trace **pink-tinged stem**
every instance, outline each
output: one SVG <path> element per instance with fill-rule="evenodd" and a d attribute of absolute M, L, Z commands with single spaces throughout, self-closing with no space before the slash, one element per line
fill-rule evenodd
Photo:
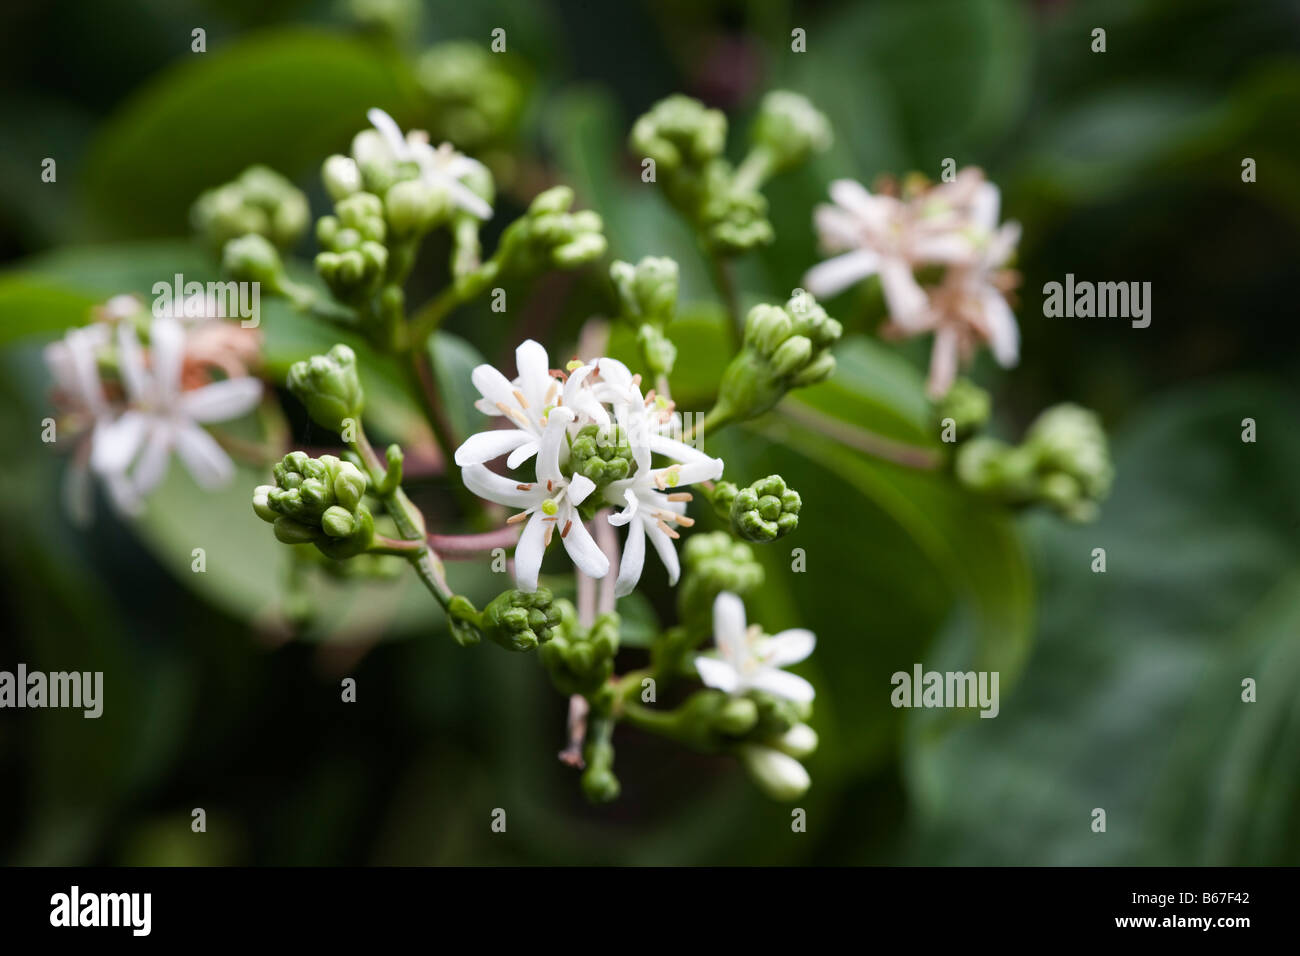
<path fill-rule="evenodd" d="M 455 535 L 441 534 L 428 534 L 428 542 L 444 559 L 465 560 L 498 548 L 513 548 L 517 542 L 520 532 L 518 525 L 508 525 L 499 529 L 483 533 Z"/>

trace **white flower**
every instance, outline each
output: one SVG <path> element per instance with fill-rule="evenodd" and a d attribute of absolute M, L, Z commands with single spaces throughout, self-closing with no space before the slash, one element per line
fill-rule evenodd
<path fill-rule="evenodd" d="M 100 475 L 128 474 L 135 493 L 142 497 L 158 485 L 165 475 L 170 454 L 174 447 L 200 487 L 213 488 L 233 477 L 233 465 L 225 451 L 198 423 L 224 421 L 239 417 L 256 406 L 262 395 L 261 381 L 250 377 L 221 380 L 190 390 L 182 390 L 182 370 L 185 348 L 185 329 L 172 317 L 155 318 L 150 327 L 149 365 L 132 323 L 124 322 L 118 328 L 119 366 L 130 406 L 118 419 L 97 429 L 90 463 Z"/>
<path fill-rule="evenodd" d="M 644 568 L 646 537 L 650 540 L 666 569 L 670 585 L 675 585 L 680 577 L 680 565 L 673 541 L 680 536 L 673 526 L 691 527 L 695 521 L 685 515 L 686 504 L 692 497 L 689 492 L 669 491 L 674 488 L 721 477 L 725 463 L 659 433 L 650 422 L 657 419 L 642 406 L 626 424 L 636 470 L 631 477 L 610 483 L 604 491 L 606 500 L 612 504 L 625 506 L 620 512 L 610 515 L 609 522 L 616 526 L 626 525 L 628 530 L 616 583 L 616 596 L 625 596 L 634 590 Z M 656 469 L 652 468 L 652 451 L 675 458 L 678 462 Z"/>
<path fill-rule="evenodd" d="M 445 189 L 453 205 L 483 220 L 491 219 L 493 211 L 489 203 L 462 183 L 461 179 L 468 173 L 485 169 L 481 163 L 456 151 L 450 144 L 445 143 L 436 149 L 429 144 L 426 133 L 414 130 L 404 136 L 400 128 L 390 115 L 378 108 L 371 108 L 367 114 L 369 120 L 382 136 L 394 159 L 414 161 L 419 167 L 423 181 L 431 185 Z"/>
<path fill-rule="evenodd" d="M 551 411 L 541 436 L 536 463 L 536 481 L 524 483 L 496 474 L 480 463 L 471 463 L 464 467 L 462 477 L 467 487 L 481 497 L 522 511 L 511 518 L 509 522 L 527 521 L 515 550 L 516 583 L 520 589 L 535 591 L 543 555 L 557 529 L 565 549 L 579 570 L 593 578 L 603 577 L 609 571 L 609 560 L 587 531 L 577 507 L 594 491 L 595 483 L 581 474 L 566 480 L 561 473 L 559 457 L 567 438 L 567 429 L 574 416 L 568 408 L 558 407 Z"/>
<path fill-rule="evenodd" d="M 98 432 L 112 421 L 115 411 L 105 393 L 99 372 L 97 353 L 109 344 L 111 337 L 110 325 L 97 323 L 86 327 L 70 329 L 61 340 L 48 344 L 44 350 L 44 358 L 54 380 L 57 401 L 69 417 L 66 424 L 75 432 L 72 457 L 65 476 L 63 492 L 65 505 L 74 523 L 85 525 L 90 521 L 92 506 L 90 479 L 90 460 Z M 124 474 L 120 472 L 103 472 L 102 478 L 112 504 L 120 511 L 130 513 L 138 509 L 138 500 Z M 123 296 L 108 302 L 105 310 L 120 310 L 124 307 Z M 133 312 L 139 301 L 132 299 Z"/>
<path fill-rule="evenodd" d="M 714 607 L 714 637 L 717 648 L 717 656 L 697 656 L 694 662 L 701 679 L 706 685 L 733 694 L 752 689 L 762 691 L 800 703 L 810 702 L 816 694 L 812 685 L 802 677 L 783 671 L 782 667 L 802 661 L 813 652 L 816 637 L 806 629 L 790 629 L 769 637 L 763 636 L 757 625 L 747 628 L 743 601 L 734 594 L 723 592 L 717 596 Z"/>
<path fill-rule="evenodd" d="M 583 366 L 572 373 L 564 383 L 552 375 L 546 349 L 536 341 L 527 340 L 516 348 L 517 377 L 512 381 L 490 364 L 479 365 L 472 371 L 471 380 L 482 396 L 474 405 L 483 413 L 494 416 L 504 416 L 515 424 L 515 428 L 489 430 L 472 435 L 456 450 L 454 458 L 459 466 L 481 464 L 508 453 L 507 466 L 513 470 L 537 453 L 550 409 L 565 406 L 575 413 L 570 423 L 575 429 L 592 420 L 604 425 L 609 422 L 608 414 L 586 394 L 586 379 L 596 371 L 595 365 Z"/>

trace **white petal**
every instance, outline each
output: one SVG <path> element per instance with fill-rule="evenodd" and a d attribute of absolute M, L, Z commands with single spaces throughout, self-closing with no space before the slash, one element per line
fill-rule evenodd
<path fill-rule="evenodd" d="M 1015 316 L 1007 302 L 997 290 L 987 286 L 981 293 L 981 300 L 990 346 L 997 361 L 1004 368 L 1013 366 L 1018 362 L 1019 344 L 1019 333 Z"/>
<path fill-rule="evenodd" d="M 858 249 L 824 261 L 808 270 L 803 279 L 803 285 L 811 294 L 819 298 L 829 298 L 877 272 L 880 267 L 880 256 L 871 250 Z"/>
<path fill-rule="evenodd" d="M 626 503 L 624 509 L 609 516 L 610 525 L 618 526 L 628 524 L 637 513 L 639 505 L 639 500 L 633 488 L 634 479 L 624 479 L 611 483 L 606 490 L 606 499 L 612 504 Z"/>
<path fill-rule="evenodd" d="M 177 429 L 174 436 L 178 454 L 197 484 L 203 489 L 213 489 L 227 484 L 234 475 L 234 466 L 229 456 L 209 433 L 197 425 Z"/>
<path fill-rule="evenodd" d="M 519 379 L 526 391 L 535 390 L 544 393 L 548 384 L 549 374 L 549 358 L 546 350 L 540 343 L 530 339 L 520 344 L 516 349 L 516 362 Z"/>
<path fill-rule="evenodd" d="M 263 393 L 263 383 L 254 376 L 218 381 L 181 394 L 179 401 L 180 410 L 184 416 L 198 422 L 222 422 L 240 417 L 254 409 L 260 401 Z"/>
<path fill-rule="evenodd" d="M 749 685 L 754 688 L 799 703 L 811 702 L 815 696 L 815 690 L 809 682 L 800 676 L 776 669 L 764 669 L 749 679 Z"/>
<path fill-rule="evenodd" d="M 533 437 L 527 432 L 517 429 L 493 429 L 470 435 L 454 454 L 455 463 L 463 467 L 472 464 L 481 464 L 518 449 L 525 444 L 533 442 Z M 509 467 L 516 467 L 512 457 Z"/>
<path fill-rule="evenodd" d="M 971 205 L 971 222 L 980 232 L 991 232 L 996 229 L 1000 212 L 1000 190 L 995 184 L 988 182 L 983 182 L 976 189 Z"/>
<path fill-rule="evenodd" d="M 410 148 L 397 123 L 387 112 L 377 108 L 371 108 L 367 113 L 368 120 L 383 136 L 394 156 L 400 159 L 406 159 L 410 153 Z"/>
<path fill-rule="evenodd" d="M 721 463 L 721 459 L 713 459 L 702 451 L 685 443 L 661 434 L 650 434 L 648 441 L 648 446 L 651 451 L 673 459 L 679 462 L 714 462 Z"/>
<path fill-rule="evenodd" d="M 915 327 L 917 318 L 925 311 L 928 304 L 928 298 L 915 278 L 910 264 L 903 260 L 895 258 L 888 258 L 881 261 L 880 273 L 883 292 L 889 309 L 890 317 L 895 323 L 904 328 Z"/>
<path fill-rule="evenodd" d="M 480 410 L 492 415 L 501 415 L 501 410 L 495 407 L 498 402 L 508 405 L 516 405 L 517 402 L 513 395 L 513 387 L 510 382 L 500 371 L 487 363 L 475 367 L 471 374 L 471 380 L 482 396 L 488 407 L 480 406 Z"/>
<path fill-rule="evenodd" d="M 150 328 L 150 355 L 154 392 L 153 399 L 166 407 L 171 407 L 180 393 L 185 334 L 183 326 L 176 319 L 166 316 L 154 319 Z"/>
<path fill-rule="evenodd" d="M 959 341 L 957 331 L 951 323 L 942 323 L 936 331 L 932 346 L 931 361 L 927 385 L 927 393 L 933 398 L 939 398 L 946 394 L 956 377 L 959 354 Z"/>
<path fill-rule="evenodd" d="M 511 453 L 507 459 L 507 467 L 511 469 L 517 468 L 524 462 L 537 453 L 539 449 L 539 443 L 530 435 L 528 441 L 522 444 Z"/>
<path fill-rule="evenodd" d="M 152 421 L 150 417 L 139 411 L 129 410 L 114 421 L 103 423 L 94 430 L 91 463 L 95 470 L 101 474 L 122 473 L 136 456 Z"/>
<path fill-rule="evenodd" d="M 527 490 L 519 488 L 519 482 L 493 472 L 484 465 L 471 463 L 462 468 L 462 479 L 467 488 L 480 497 L 509 507 L 532 508 L 547 496 L 544 488 L 536 485 Z"/>
<path fill-rule="evenodd" d="M 584 475 L 575 474 L 570 480 L 568 487 L 567 498 L 573 505 L 580 505 L 595 489 L 596 483 Z"/>
<path fill-rule="evenodd" d="M 493 211 L 491 205 L 479 195 L 457 180 L 448 176 L 446 183 L 453 204 L 482 220 L 492 219 Z"/>
<path fill-rule="evenodd" d="M 813 652 L 816 642 L 815 634 L 805 629 L 789 629 L 772 636 L 766 641 L 762 651 L 764 663 L 771 667 L 783 667 L 803 661 Z"/>
<path fill-rule="evenodd" d="M 722 641 L 734 642 L 739 641 L 743 642 L 747 625 L 743 600 L 733 593 L 724 591 L 718 594 L 713 609 L 714 637 L 720 648 Z"/>
<path fill-rule="evenodd" d="M 515 549 L 515 570 L 517 587 L 529 592 L 537 590 L 538 577 L 545 548 L 545 532 L 547 523 L 543 521 L 540 513 L 534 513 L 527 523 Z"/>
<path fill-rule="evenodd" d="M 119 369 L 129 399 L 136 401 L 147 401 L 150 397 L 150 380 L 144 359 L 144 352 L 133 324 L 129 322 L 122 322 L 118 327 L 118 347 Z"/>
<path fill-rule="evenodd" d="M 544 484 L 548 482 L 558 482 L 562 480 L 559 463 L 559 455 L 567 436 L 567 425 L 574 420 L 574 412 L 562 406 L 553 409 L 548 413 L 546 426 L 542 433 L 537 459 L 536 472 L 538 480 Z"/>
<path fill-rule="evenodd" d="M 713 657 L 703 656 L 698 656 L 693 660 L 701 681 L 707 686 L 729 693 L 735 692 L 740 685 L 739 675 L 735 668 L 726 662 Z"/>
<path fill-rule="evenodd" d="M 874 228 L 882 224 L 882 199 L 887 198 L 875 196 L 859 183 L 848 179 L 842 179 L 831 182 L 828 191 L 833 202 L 854 214 Z"/>
<path fill-rule="evenodd" d="M 715 480 L 721 476 L 725 467 L 722 459 L 706 458 L 702 460 L 693 461 L 656 470 L 655 474 L 663 476 L 665 487 L 678 487 L 709 480 Z"/>
<path fill-rule="evenodd" d="M 575 511 L 567 534 L 562 539 L 565 549 L 576 566 L 584 573 L 593 578 L 602 578 L 609 572 L 609 560 L 586 528 L 579 515 Z"/>
<path fill-rule="evenodd" d="M 621 597 L 628 595 L 635 589 L 643 570 L 645 555 L 645 529 L 642 521 L 631 521 L 628 525 L 628 531 L 622 554 L 615 591 L 616 596 Z M 616 516 L 611 514 L 610 521 L 614 525 Z"/>
<path fill-rule="evenodd" d="M 173 428 L 166 422 L 156 421 L 134 470 L 130 473 L 131 480 L 138 495 L 146 496 L 162 482 L 166 475 L 172 443 Z"/>
<path fill-rule="evenodd" d="M 680 564 L 673 539 L 656 525 L 647 525 L 647 533 L 667 572 L 669 585 L 675 586 L 680 576 Z"/>

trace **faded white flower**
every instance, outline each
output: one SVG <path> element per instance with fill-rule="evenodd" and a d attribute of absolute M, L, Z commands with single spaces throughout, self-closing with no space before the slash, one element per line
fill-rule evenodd
<path fill-rule="evenodd" d="M 733 695 L 753 688 L 800 703 L 810 702 L 816 696 L 813 686 L 803 678 L 780 669 L 806 659 L 815 648 L 815 636 L 807 629 L 790 629 L 769 637 L 763 635 L 757 625 L 747 627 L 744 605 L 737 595 L 724 591 L 717 596 L 714 607 L 714 635 L 717 655 L 697 655 L 694 662 L 702 683 Z"/>

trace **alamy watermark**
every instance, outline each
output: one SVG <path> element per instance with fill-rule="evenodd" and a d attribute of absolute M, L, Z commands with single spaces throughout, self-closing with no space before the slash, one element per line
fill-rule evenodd
<path fill-rule="evenodd" d="M 152 310 L 154 317 L 197 318 L 239 318 L 243 328 L 256 328 L 260 323 L 260 282 L 215 281 L 201 282 L 184 280 L 183 274 L 176 273 L 171 282 L 163 281 L 156 282 L 151 289 L 154 298 Z"/>
<path fill-rule="evenodd" d="M 933 708 L 980 708 L 980 718 L 995 718 L 1000 711 L 999 694 L 999 671 L 982 671 L 952 672 L 924 671 L 921 663 L 915 663 L 911 673 L 900 671 L 894 673 L 890 679 L 894 689 L 891 693 L 891 704 L 896 708 L 912 707 Z"/>
<path fill-rule="evenodd" d="M 1044 301 L 1043 316 L 1051 318 L 1129 318 L 1133 328 L 1147 328 L 1151 322 L 1151 282 L 1106 282 L 1076 281 L 1073 273 L 1067 273 L 1064 283 L 1052 281 L 1043 286 Z"/>
<path fill-rule="evenodd" d="M 19 663 L 14 672 L 0 670 L 0 708 L 82 708 L 86 719 L 99 719 L 103 710 L 103 672 L 55 672 L 29 671 L 24 663 Z"/>

